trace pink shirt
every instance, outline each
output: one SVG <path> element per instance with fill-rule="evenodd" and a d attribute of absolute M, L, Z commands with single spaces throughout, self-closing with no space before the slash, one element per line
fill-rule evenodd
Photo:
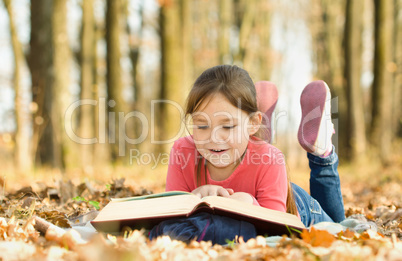
<path fill-rule="evenodd" d="M 284 156 L 279 149 L 258 139 L 253 137 L 249 142 L 245 156 L 232 174 L 226 179 L 222 181 L 212 180 L 207 170 L 207 184 L 216 185 L 232 189 L 236 192 L 245 192 L 250 194 L 254 199 L 254 204 L 279 211 L 286 212 L 287 184 L 287 179 Z M 174 144 L 170 154 L 169 164 L 166 185 L 166 191 L 185 191 L 190 192 L 197 188 L 196 169 L 195 165 L 198 161 L 199 154 L 191 136 L 187 136 L 179 139 Z M 200 174 L 204 178 L 205 172 Z M 202 178 L 202 184 L 205 184 L 204 179 Z"/>

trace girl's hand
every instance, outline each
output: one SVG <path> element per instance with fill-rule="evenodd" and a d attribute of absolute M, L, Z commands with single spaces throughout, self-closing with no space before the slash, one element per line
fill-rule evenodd
<path fill-rule="evenodd" d="M 253 204 L 254 201 L 251 195 L 247 193 L 243 192 L 237 192 L 232 194 L 231 193 L 230 198 L 231 198 L 244 202 L 248 203 Z"/>
<path fill-rule="evenodd" d="M 228 188 L 224 188 L 220 186 L 214 185 L 204 185 L 195 189 L 191 192 L 201 198 L 208 196 L 218 196 L 229 197 L 234 193 L 233 189 Z"/>

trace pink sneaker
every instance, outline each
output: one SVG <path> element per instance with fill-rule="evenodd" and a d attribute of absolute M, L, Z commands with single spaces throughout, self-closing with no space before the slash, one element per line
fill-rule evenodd
<path fill-rule="evenodd" d="M 329 88 L 324 81 L 319 80 L 312 82 L 305 87 L 301 95 L 300 102 L 301 103 L 302 115 L 301 121 L 298 132 L 298 139 L 301 146 L 307 151 L 317 156 L 324 157 L 330 154 L 332 150 L 332 143 L 331 139 L 334 132 L 334 128 L 331 119 L 331 96 Z"/>
<path fill-rule="evenodd" d="M 272 134 L 272 114 L 274 110 L 277 103 L 278 97 L 278 92 L 275 84 L 271 82 L 267 81 L 260 81 L 255 83 L 255 86 L 257 94 L 257 100 L 258 108 L 263 114 L 262 126 L 265 131 L 263 131 L 262 139 L 269 143 L 271 142 Z"/>

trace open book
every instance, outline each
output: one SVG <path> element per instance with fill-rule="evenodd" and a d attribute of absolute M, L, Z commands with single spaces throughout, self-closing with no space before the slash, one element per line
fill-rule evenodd
<path fill-rule="evenodd" d="M 250 204 L 233 199 L 217 196 L 208 196 L 201 199 L 193 194 L 186 192 L 175 191 L 136 197 L 114 199 L 101 210 L 99 214 L 91 223 L 97 230 L 109 233 L 118 233 L 125 227 L 129 227 L 133 229 L 150 229 L 155 225 L 164 220 L 174 218 L 187 217 L 196 213 L 203 212 L 207 212 L 249 222 L 255 225 L 258 233 L 264 235 L 278 235 L 295 233 L 295 231 L 304 229 L 305 227 L 298 217 L 294 215 Z"/>

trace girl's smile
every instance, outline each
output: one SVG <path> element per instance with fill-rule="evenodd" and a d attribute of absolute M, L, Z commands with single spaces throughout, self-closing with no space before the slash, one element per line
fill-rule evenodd
<path fill-rule="evenodd" d="M 228 150 L 224 149 L 211 149 L 209 150 L 213 153 L 218 153 L 216 154 L 222 153 Z"/>

